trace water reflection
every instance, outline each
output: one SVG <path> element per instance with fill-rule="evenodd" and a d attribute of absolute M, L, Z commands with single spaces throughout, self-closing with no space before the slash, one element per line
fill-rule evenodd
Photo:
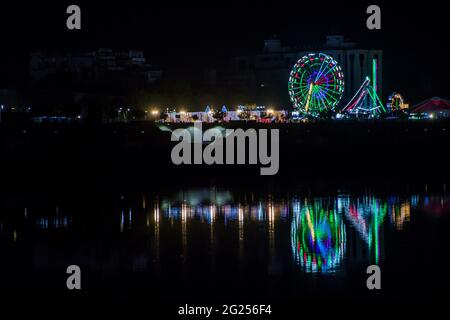
<path fill-rule="evenodd" d="M 342 261 L 346 247 L 346 232 L 344 222 L 340 214 L 335 210 L 335 206 L 332 201 L 324 200 L 315 200 L 311 202 L 306 201 L 294 201 L 293 206 L 294 217 L 293 218 L 291 232 L 291 242 L 293 255 L 295 260 L 302 268 L 305 272 L 321 272 L 326 273 L 335 271 Z"/>
<path fill-rule="evenodd" d="M 245 250 L 247 223 L 262 223 L 267 227 L 261 231 L 266 236 L 268 256 L 272 258 L 277 255 L 275 241 L 277 232 L 285 232 L 275 229 L 277 221 L 290 223 L 290 243 L 293 261 L 306 273 L 332 273 L 339 270 L 344 259 L 351 259 L 368 263 L 378 263 L 384 259 L 384 232 L 385 224 L 389 224 L 394 230 L 402 231 L 410 221 L 412 207 L 424 204 L 425 210 L 430 202 L 431 197 L 414 195 L 410 197 L 393 196 L 381 198 L 371 195 L 358 196 L 342 195 L 331 198 L 327 198 L 283 199 L 274 200 L 271 195 L 257 201 L 246 199 L 235 199 L 230 191 L 208 190 L 193 190 L 179 193 L 174 197 L 161 199 L 161 215 L 171 221 L 181 221 L 182 255 L 185 262 L 187 255 L 189 225 L 194 219 L 210 226 L 210 245 L 212 254 L 215 249 L 215 224 L 222 223 L 230 230 L 236 228 L 237 254 L 240 260 L 245 259 Z M 347 233 L 353 234 L 351 247 L 347 240 Z M 449 204 L 450 198 L 441 198 L 441 202 Z M 442 208 L 446 208 L 443 203 Z"/>
<path fill-rule="evenodd" d="M 388 207 L 387 201 L 376 198 L 372 196 L 366 196 L 354 199 L 348 197 L 337 197 L 337 208 L 341 215 L 345 215 L 346 218 L 364 241 L 367 245 L 369 254 L 369 259 L 373 259 L 375 263 L 378 263 L 380 258 L 380 241 L 382 224 L 386 216 Z M 400 205 L 396 202 L 392 204 L 394 208 Z"/>
<path fill-rule="evenodd" d="M 397 230 L 402 230 L 405 224 L 409 223 L 410 219 L 411 211 L 411 204 L 414 200 L 413 196 L 410 203 L 410 201 L 403 202 L 396 197 L 391 197 L 388 201 L 388 206 L 390 222 Z"/>
<path fill-rule="evenodd" d="M 418 207 L 423 207 L 425 213 L 432 216 L 436 217 L 440 217 L 446 215 L 450 210 L 450 204 L 449 197 L 445 195 L 430 195 L 417 195 L 415 201 L 416 199 L 415 206 Z"/>
<path fill-rule="evenodd" d="M 3 210 L 0 211 L 0 237 L 12 239 L 15 243 L 22 235 L 26 235 L 26 233 L 35 230 L 45 232 L 68 231 L 73 222 L 73 218 L 72 215 L 65 212 L 60 212 L 60 208 L 56 206 L 53 209 L 39 210 L 30 209 L 26 207 L 22 209 L 23 214 L 21 214 L 15 210 L 7 212 Z"/>
<path fill-rule="evenodd" d="M 334 274 L 347 271 L 352 264 L 382 263 L 385 259 L 386 239 L 393 239 L 386 236 L 408 232 L 408 225 L 421 213 L 432 219 L 439 219 L 450 212 L 450 198 L 446 193 L 438 194 L 423 193 L 407 195 L 378 196 L 371 194 L 361 196 L 341 195 L 326 197 L 275 196 L 271 194 L 239 194 L 214 188 L 184 190 L 173 194 L 140 195 L 112 199 L 103 215 L 95 217 L 96 207 L 84 215 L 78 214 L 73 209 L 53 206 L 50 210 L 40 210 L 30 207 L 9 211 L 4 208 L 0 209 L 0 244 L 28 241 L 27 246 L 49 245 L 45 233 L 55 236 L 55 243 L 75 241 L 89 231 L 91 239 L 76 244 L 88 248 L 93 242 L 100 247 L 92 260 L 106 259 L 107 263 L 114 261 L 125 261 L 139 259 L 153 262 L 143 264 L 142 269 L 158 273 L 169 265 L 178 264 L 185 270 L 199 262 L 202 268 L 207 261 L 209 268 L 220 268 L 220 263 L 224 260 L 241 272 L 263 266 L 269 274 L 280 274 L 290 267 L 302 274 L 317 273 Z M 102 252 L 110 252 L 112 257 L 105 257 Z M 55 257 L 48 257 L 47 261 L 53 261 Z M 245 269 L 247 263 L 255 264 Z"/>

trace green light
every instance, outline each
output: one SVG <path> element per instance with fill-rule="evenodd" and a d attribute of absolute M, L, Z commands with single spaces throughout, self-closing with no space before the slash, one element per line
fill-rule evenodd
<path fill-rule="evenodd" d="M 373 59 L 372 68 L 373 66 L 373 83 L 374 91 L 377 95 L 377 60 L 375 59 Z"/>

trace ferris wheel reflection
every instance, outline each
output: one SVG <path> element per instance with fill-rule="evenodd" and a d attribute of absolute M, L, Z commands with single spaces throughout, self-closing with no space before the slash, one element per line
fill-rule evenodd
<path fill-rule="evenodd" d="M 325 200 L 316 200 L 312 202 L 306 200 L 302 201 L 294 201 L 293 208 L 294 215 L 291 226 L 291 243 L 294 259 L 305 272 L 313 272 L 330 273 L 336 271 L 342 261 L 346 247 L 346 232 L 344 222 L 340 214 L 337 213 L 332 202 Z"/>
<path fill-rule="evenodd" d="M 340 270 L 345 258 L 356 262 L 377 264 L 384 260 L 384 234 L 385 222 L 389 222 L 390 226 L 397 231 L 401 231 L 410 220 L 411 205 L 409 200 L 402 200 L 396 197 L 380 198 L 371 195 L 359 196 L 361 197 L 339 196 L 334 198 L 294 200 L 292 205 L 293 209 L 293 216 L 291 226 L 291 248 L 294 261 L 307 273 L 334 273 Z"/>

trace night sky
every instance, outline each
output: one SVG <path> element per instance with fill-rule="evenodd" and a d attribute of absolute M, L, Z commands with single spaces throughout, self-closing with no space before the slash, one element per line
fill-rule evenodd
<path fill-rule="evenodd" d="M 359 43 L 361 48 L 384 49 L 384 85 L 391 91 L 396 90 L 415 99 L 439 96 L 450 98 L 450 68 L 447 61 L 449 56 L 449 13 L 442 1 L 428 1 L 424 4 L 413 1 L 368 2 L 328 1 L 278 1 L 267 4 L 260 2 L 226 2 L 210 1 L 206 3 L 161 1 L 132 2 L 105 2 L 77 1 L 54 3 L 40 1 L 31 3 L 20 0 L 10 4 L 3 2 L 0 6 L 0 38 L 2 43 L 0 53 L 0 88 L 21 86 L 27 78 L 28 52 L 37 49 L 93 49 L 101 47 L 144 49 L 149 62 L 165 70 L 218 66 L 232 55 L 259 52 L 265 39 L 276 35 L 286 45 L 321 44 L 329 34 L 344 34 L 348 40 Z M 71 4 L 78 4 L 82 11 L 82 31 L 70 31 L 66 29 L 66 7 Z M 366 28 L 366 7 L 371 4 L 379 4 L 382 11 L 382 31 L 371 31 Z"/>

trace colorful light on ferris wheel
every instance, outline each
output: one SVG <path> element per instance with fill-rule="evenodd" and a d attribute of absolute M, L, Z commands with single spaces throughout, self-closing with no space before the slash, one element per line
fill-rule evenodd
<path fill-rule="evenodd" d="M 337 106 L 341 99 L 344 91 L 344 75 L 338 63 L 331 57 L 323 53 L 316 54 L 312 53 L 303 57 L 294 65 L 289 78 L 288 87 L 290 98 L 295 108 L 301 112 L 314 116 L 316 116 L 326 111 L 332 110 Z"/>

